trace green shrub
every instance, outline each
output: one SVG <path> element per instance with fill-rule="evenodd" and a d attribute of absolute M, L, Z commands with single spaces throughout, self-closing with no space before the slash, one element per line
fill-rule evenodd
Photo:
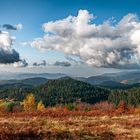
<path fill-rule="evenodd" d="M 74 106 L 72 103 L 67 103 L 69 104 L 65 104 L 66 108 L 71 111 L 74 110 L 75 107 Z"/>

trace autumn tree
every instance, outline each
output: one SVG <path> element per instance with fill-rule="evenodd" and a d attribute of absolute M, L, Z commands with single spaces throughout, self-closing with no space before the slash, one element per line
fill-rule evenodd
<path fill-rule="evenodd" d="M 123 100 L 121 101 L 120 102 L 118 106 L 118 110 L 120 113 L 124 113 L 126 111 L 127 107 L 126 108 L 126 104 Z"/>
<path fill-rule="evenodd" d="M 24 111 L 25 111 L 29 112 L 30 110 L 30 112 L 35 111 L 35 98 L 33 94 L 32 93 L 28 95 L 27 95 L 23 102 L 23 107 Z"/>
<path fill-rule="evenodd" d="M 43 111 L 45 108 L 44 104 L 43 104 L 41 100 L 37 105 L 37 110 L 39 111 Z"/>

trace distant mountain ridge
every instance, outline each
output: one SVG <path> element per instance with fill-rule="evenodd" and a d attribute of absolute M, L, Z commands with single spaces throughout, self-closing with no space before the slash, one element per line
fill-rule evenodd
<path fill-rule="evenodd" d="M 40 77 L 36 77 L 34 78 L 30 78 L 19 80 L 14 80 L 16 79 L 10 80 L 4 80 L 0 81 L 0 86 L 1 86 L 4 85 L 2 86 L 7 85 L 16 85 L 21 84 L 22 85 L 23 84 L 33 86 L 38 86 L 46 83 L 48 79 Z"/>
<path fill-rule="evenodd" d="M 140 81 L 140 71 L 124 71 L 126 72 L 111 73 L 107 73 L 100 75 L 96 76 L 92 76 L 85 79 L 83 81 L 87 82 L 94 85 L 99 85 L 104 82 L 111 81 L 119 83 L 124 84 L 122 81 L 127 81 L 125 84 L 132 84 L 139 83 Z M 78 79 L 81 80 L 81 78 Z"/>
<path fill-rule="evenodd" d="M 56 79 L 70 77 L 74 79 L 89 83 L 93 85 L 97 85 L 105 87 L 109 87 L 114 88 L 114 87 L 118 88 L 123 87 L 129 87 L 126 85 L 133 85 L 139 83 L 140 83 L 140 71 L 123 71 L 125 72 L 111 73 L 107 73 L 100 75 L 92 76 L 87 78 L 83 77 L 72 77 L 68 75 L 60 73 L 9 73 L 6 75 L 5 75 L 2 73 L 0 73 L 0 85 L 5 84 L 19 83 L 23 83 L 33 85 L 38 85 L 42 84 L 49 79 Z"/>
<path fill-rule="evenodd" d="M 0 74 L 0 81 L 5 80 L 10 80 L 14 79 L 19 80 L 31 78 L 42 77 L 40 78 L 52 79 L 56 79 L 67 76 L 66 74 L 60 73 L 13 73 L 7 72 L 3 72 L 1 73 Z"/>

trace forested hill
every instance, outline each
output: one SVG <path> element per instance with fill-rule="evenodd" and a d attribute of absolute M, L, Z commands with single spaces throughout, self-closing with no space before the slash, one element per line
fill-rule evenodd
<path fill-rule="evenodd" d="M 46 106 L 51 105 L 52 105 L 75 102 L 77 99 L 81 99 L 81 101 L 89 103 L 94 103 L 106 100 L 108 99 L 108 94 L 109 96 L 110 91 L 104 88 L 97 87 L 84 82 L 72 79 L 68 77 L 63 77 L 65 78 L 62 78 L 54 80 L 48 80 L 46 83 L 36 87 L 30 85 L 22 83 L 18 83 L 6 84 L 0 86 L 0 96 L 1 100 L 3 98 L 14 99 L 18 101 L 22 101 L 28 93 L 33 93 L 38 101 L 43 101 L 43 102 Z"/>
<path fill-rule="evenodd" d="M 35 94 L 37 101 L 42 100 L 45 105 L 47 106 L 49 105 L 53 105 L 63 103 L 67 103 L 74 102 L 78 99 L 81 99 L 81 101 L 89 103 L 94 103 L 102 101 L 107 100 L 108 96 L 108 95 L 110 91 L 106 89 L 98 87 L 96 87 L 87 83 L 79 81 L 69 78 L 62 78 L 60 79 L 54 80 L 50 80 L 44 85 L 38 87 L 34 89 L 33 93 Z"/>

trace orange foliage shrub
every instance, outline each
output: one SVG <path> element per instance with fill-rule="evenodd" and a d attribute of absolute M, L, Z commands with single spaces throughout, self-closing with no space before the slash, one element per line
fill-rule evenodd
<path fill-rule="evenodd" d="M 106 101 L 98 103 L 97 103 L 93 105 L 93 110 L 99 110 L 105 112 L 111 111 L 115 111 L 115 109 L 116 109 L 114 104 L 112 103 L 110 103 Z"/>
<path fill-rule="evenodd" d="M 140 114 L 140 105 L 138 106 L 134 109 L 134 113 L 139 114 Z"/>
<path fill-rule="evenodd" d="M 85 103 L 80 102 L 75 105 L 75 110 L 78 111 L 91 111 L 92 109 L 92 105 Z"/>
<path fill-rule="evenodd" d="M 16 113 L 24 111 L 23 110 L 23 106 L 19 105 L 15 105 L 13 108 L 13 111 L 12 112 Z"/>

